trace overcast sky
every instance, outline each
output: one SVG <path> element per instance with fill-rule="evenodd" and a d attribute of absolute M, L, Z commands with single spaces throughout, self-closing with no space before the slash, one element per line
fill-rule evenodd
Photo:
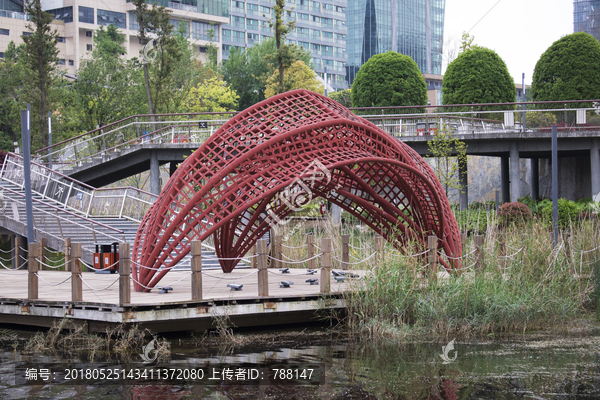
<path fill-rule="evenodd" d="M 545 50 L 555 41 L 565 35 L 573 32 L 573 0 L 499 0 L 446 0 L 445 27 L 444 31 L 445 43 L 455 43 L 458 49 L 463 31 L 469 31 L 475 38 L 474 43 L 494 50 L 506 63 L 510 73 L 516 83 L 521 83 L 521 77 L 524 72 L 526 84 L 531 84 L 532 77 L 536 62 Z"/>

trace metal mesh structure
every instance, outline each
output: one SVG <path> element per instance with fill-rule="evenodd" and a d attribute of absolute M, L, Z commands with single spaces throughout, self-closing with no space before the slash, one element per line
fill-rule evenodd
<path fill-rule="evenodd" d="M 402 251 L 407 248 L 406 243 L 412 243 L 414 248 L 426 246 L 427 235 L 435 234 L 439 239 L 438 248 L 450 257 L 457 257 L 461 251 L 460 235 L 457 224 L 441 185 L 430 166 L 409 147 L 327 97 L 301 89 L 272 97 L 238 114 L 224 125 L 180 165 L 141 222 L 134 244 L 133 252 L 135 289 L 141 291 L 154 287 L 167 272 L 189 253 L 191 240 L 204 240 L 213 235 L 217 255 L 224 272 L 231 272 L 244 254 L 278 221 L 315 197 L 323 197 L 360 219 Z M 448 269 L 461 268 L 457 261 L 448 264 L 439 260 Z"/>

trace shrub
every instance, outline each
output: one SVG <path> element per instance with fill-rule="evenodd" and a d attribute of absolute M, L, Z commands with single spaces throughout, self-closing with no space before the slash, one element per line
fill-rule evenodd
<path fill-rule="evenodd" d="M 520 224 L 524 222 L 528 221 L 532 219 L 532 213 L 528 206 L 524 204 L 517 201 L 517 202 L 506 203 L 500 206 L 497 213 L 499 221 L 503 226 L 508 226 L 512 224 Z"/>
<path fill-rule="evenodd" d="M 561 229 L 567 228 L 572 222 L 575 223 L 579 221 L 579 215 L 587 206 L 585 202 L 577 203 L 577 202 L 565 199 L 558 199 L 558 218 L 559 216 L 558 224 Z M 539 208 L 541 209 L 541 213 L 546 221 L 552 221 L 553 216 L 552 207 L 552 201 L 545 199 L 539 203 Z"/>

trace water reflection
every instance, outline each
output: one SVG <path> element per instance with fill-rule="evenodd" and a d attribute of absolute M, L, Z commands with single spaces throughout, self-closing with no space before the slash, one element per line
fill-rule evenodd
<path fill-rule="evenodd" d="M 270 378 L 259 384 L 223 381 L 202 384 L 180 383 L 117 384 L 106 382 L 88 382 L 79 385 L 63 384 L 41 385 L 14 385 L 14 367 L 27 362 L 65 362 L 53 357 L 29 357 L 10 351 L 0 352 L 0 398 L 5 399 L 140 399 L 341 399 L 414 399 L 433 400 L 533 398 L 544 399 L 600 399 L 600 335 L 578 337 L 545 338 L 478 343 L 456 340 L 455 346 L 458 356 L 455 362 L 445 365 L 440 355 L 443 343 L 426 343 L 371 345 L 349 342 L 340 342 L 323 345 L 298 344 L 295 348 L 273 344 L 226 352 L 173 343 L 170 368 L 197 368 L 201 366 L 214 365 L 263 369 L 316 366 L 320 375 L 318 385 L 313 381 L 302 384 L 281 383 Z"/>

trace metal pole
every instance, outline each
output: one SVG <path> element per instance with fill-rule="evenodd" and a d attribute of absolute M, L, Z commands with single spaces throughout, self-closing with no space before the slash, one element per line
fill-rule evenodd
<path fill-rule="evenodd" d="M 557 144 L 557 127 L 555 123 L 552 126 L 552 190 L 553 212 L 554 243 L 555 248 L 558 243 L 558 167 Z"/>
<path fill-rule="evenodd" d="M 48 111 L 48 118 L 49 138 L 49 148 L 48 152 L 49 160 L 49 169 L 53 170 L 52 169 L 52 150 L 53 152 L 52 145 L 52 137 L 51 118 L 51 113 L 52 112 Z"/>
<path fill-rule="evenodd" d="M 30 131 L 30 111 L 31 107 L 29 103 L 26 110 L 21 110 L 21 120 L 22 142 L 23 152 L 24 174 L 24 186 L 26 201 L 27 236 L 28 243 L 35 243 L 34 235 L 34 231 L 32 207 L 31 180 L 31 176 L 30 155 L 31 151 L 30 138 L 31 140 Z"/>
<path fill-rule="evenodd" d="M 524 104 L 522 106 L 523 113 L 522 111 L 522 127 L 524 133 L 526 130 L 526 105 Z M 523 72 L 522 77 L 522 102 L 525 103 L 526 100 L 525 97 L 526 92 L 525 87 L 525 75 Z"/>

